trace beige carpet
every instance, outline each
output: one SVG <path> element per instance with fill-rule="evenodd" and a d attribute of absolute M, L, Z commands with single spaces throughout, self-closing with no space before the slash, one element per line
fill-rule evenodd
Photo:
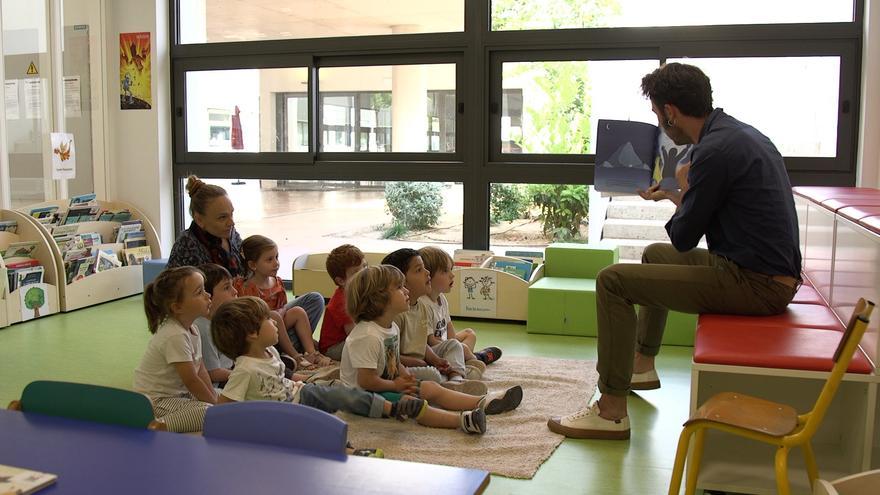
<path fill-rule="evenodd" d="M 423 427 L 412 421 L 377 420 L 339 413 L 349 424 L 349 439 L 355 447 L 378 447 L 384 450 L 386 458 L 480 469 L 508 477 L 530 479 L 561 442 L 564 437 L 550 431 L 545 424 L 550 416 L 570 413 L 584 406 L 595 389 L 598 376 L 595 370 L 595 362 L 588 361 L 506 356 L 488 368 L 484 376 L 491 391 L 502 390 L 519 383 L 524 391 L 523 401 L 517 410 L 505 414 L 488 416 L 487 434 L 480 436 L 463 434 L 460 430 L 448 430 Z"/>

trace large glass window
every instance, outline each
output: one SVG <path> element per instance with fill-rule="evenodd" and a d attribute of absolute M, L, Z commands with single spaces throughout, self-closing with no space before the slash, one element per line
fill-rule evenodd
<path fill-rule="evenodd" d="M 668 60 L 697 65 L 709 76 L 713 91 L 713 104 L 736 118 L 752 125 L 771 139 L 784 156 L 797 157 L 836 157 L 838 124 L 840 57 L 766 57 L 761 58 L 693 58 Z"/>
<path fill-rule="evenodd" d="M 367 152 L 425 152 L 432 151 L 455 152 L 455 64 L 433 64 L 357 67 L 333 67 L 320 69 L 319 76 L 321 119 L 321 150 L 328 152 L 362 151 Z"/>
<path fill-rule="evenodd" d="M 355 36 L 462 31 L 464 26 L 464 0 L 423 1 L 399 0 L 337 0 L 331 1 L 299 0 L 184 0 L 180 2 L 180 30 L 182 43 L 205 43 Z"/>
<path fill-rule="evenodd" d="M 293 116 L 294 122 L 279 121 L 275 117 L 279 103 L 275 95 L 296 91 L 304 91 L 308 84 L 308 68 L 282 68 L 278 69 L 252 69 L 205 71 L 191 71 L 186 73 L 186 136 L 187 150 L 193 152 L 243 152 L 308 151 L 308 113 L 307 98 L 298 98 L 280 101 L 287 113 Z"/>
<path fill-rule="evenodd" d="M 493 183 L 490 187 L 490 227 L 489 231 L 490 247 L 496 254 L 504 254 L 508 251 L 529 251 L 537 248 L 540 252 L 551 242 L 588 242 L 589 194 L 589 186 L 582 184 L 527 184 Z"/>
<path fill-rule="evenodd" d="M 610 27 L 677 26 L 752 24 L 838 22 L 851 22 L 853 18 L 853 1 L 801 0 L 744 0 L 734 1 L 678 0 L 653 1 L 635 0 L 492 0 L 492 30 L 520 30 Z"/>
<path fill-rule="evenodd" d="M 442 182 L 328 181 L 307 181 L 240 179 L 203 179 L 207 183 L 219 185 L 226 190 L 235 208 L 234 217 L 237 229 L 242 238 L 255 234 L 266 235 L 278 244 L 281 266 L 278 276 L 290 280 L 293 259 L 304 253 L 327 252 L 344 243 L 352 243 L 365 252 L 389 252 L 402 247 L 419 248 L 426 245 L 441 245 L 451 250 L 462 247 L 463 192 L 462 183 Z M 185 227 L 190 224 L 188 196 L 184 194 Z"/>
<path fill-rule="evenodd" d="M 595 150 L 594 134 L 598 119 L 611 119 L 634 120 L 657 123 L 649 104 L 640 93 L 641 78 L 659 66 L 659 60 L 614 60 L 610 61 L 560 61 L 506 62 L 502 64 L 502 83 L 504 90 L 501 120 L 501 149 L 506 153 L 579 154 L 592 154 Z"/>

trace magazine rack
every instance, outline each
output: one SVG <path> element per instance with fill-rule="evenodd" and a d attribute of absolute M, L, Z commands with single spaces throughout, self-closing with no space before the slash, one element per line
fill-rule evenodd
<path fill-rule="evenodd" d="M 69 207 L 69 200 L 57 200 L 28 206 L 21 209 L 25 217 L 40 230 L 51 250 L 55 260 L 56 276 L 58 281 L 61 311 L 66 312 L 143 292 L 143 269 L 141 265 L 123 266 L 90 275 L 68 284 L 62 254 L 53 240 L 51 231 L 27 214 L 33 208 L 49 206 L 58 206 L 61 213 Z M 131 220 L 141 220 L 152 258 L 161 258 L 161 250 L 156 230 L 144 213 L 132 205 L 122 201 L 96 201 L 101 208 L 111 210 L 128 209 L 131 213 Z M 101 234 L 103 240 L 109 240 L 114 230 L 119 226 L 121 222 L 107 221 L 89 221 L 72 224 L 78 226 L 77 233 L 97 232 Z M 104 248 L 112 248 L 117 252 L 122 252 L 123 243 L 101 243 Z"/>
<path fill-rule="evenodd" d="M 37 259 L 44 268 L 43 281 L 46 286 L 47 308 L 39 311 L 39 317 L 57 313 L 59 309 L 59 295 L 56 260 L 52 248 L 41 233 L 40 229 L 27 215 L 11 210 L 0 210 L 0 220 L 7 221 L 13 220 L 17 222 L 17 233 L 0 232 L 0 249 L 4 249 L 13 243 L 23 241 L 37 241 L 37 247 L 33 254 L 33 258 Z M 4 288 L 0 294 L 0 328 L 22 321 L 22 314 L 20 288 L 10 292 L 7 284 L 3 284 Z M 0 258 L 0 268 L 6 269 L 4 261 Z M 2 269 L 4 278 L 6 272 Z"/>
<path fill-rule="evenodd" d="M 518 258 L 502 256 L 490 256 L 478 267 L 454 267 L 455 284 L 447 297 L 451 316 L 499 319 L 505 320 L 526 321 L 527 315 L 528 288 L 541 273 L 543 265 L 535 266 L 528 281 L 514 274 L 490 267 L 497 261 L 522 261 Z"/>

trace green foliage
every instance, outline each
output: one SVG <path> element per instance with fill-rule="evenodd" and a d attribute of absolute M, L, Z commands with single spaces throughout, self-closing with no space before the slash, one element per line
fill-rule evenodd
<path fill-rule="evenodd" d="M 530 202 L 528 196 L 525 194 L 523 186 L 515 184 L 492 183 L 490 187 L 490 221 L 494 224 L 500 221 L 510 221 L 524 217 L 527 213 Z"/>
<path fill-rule="evenodd" d="M 621 12 L 617 0 L 492 0 L 492 30 L 556 29 L 600 27 L 608 26 L 607 19 Z"/>
<path fill-rule="evenodd" d="M 440 183 L 422 182 L 390 182 L 385 185 L 386 210 L 394 217 L 394 223 L 407 230 L 415 230 L 428 228 L 437 224 L 443 204 Z"/>
<path fill-rule="evenodd" d="M 528 128 L 524 128 L 519 144 L 525 152 L 536 153 L 567 154 L 587 154 L 592 133 L 590 125 L 591 101 L 589 94 L 589 78 L 587 62 L 568 61 L 570 62 L 542 62 L 524 63 L 521 69 L 531 76 L 533 83 L 547 99 L 538 105 L 526 105 L 524 109 L 530 118 Z"/>
<path fill-rule="evenodd" d="M 382 239 L 398 239 L 404 236 L 409 232 L 405 226 L 395 220 L 391 225 L 392 226 L 382 232 Z"/>
<path fill-rule="evenodd" d="M 543 222 L 543 234 L 555 240 L 575 240 L 581 238 L 579 230 L 581 223 L 588 216 L 589 208 L 589 193 L 587 185 L 567 185 L 537 184 L 529 186 L 528 192 L 532 202 L 541 209 L 541 218 Z"/>

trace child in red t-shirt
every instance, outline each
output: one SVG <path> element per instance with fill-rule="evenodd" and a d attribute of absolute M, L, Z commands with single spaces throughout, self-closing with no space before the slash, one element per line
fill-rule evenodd
<path fill-rule="evenodd" d="M 355 324 L 346 312 L 346 304 L 344 287 L 347 280 L 367 265 L 362 251 L 354 245 L 344 244 L 332 250 L 327 257 L 326 264 L 327 271 L 337 287 L 326 308 L 319 340 L 319 351 L 328 357 L 337 361 L 341 360 L 342 352 L 346 338 L 353 328 Z"/>

